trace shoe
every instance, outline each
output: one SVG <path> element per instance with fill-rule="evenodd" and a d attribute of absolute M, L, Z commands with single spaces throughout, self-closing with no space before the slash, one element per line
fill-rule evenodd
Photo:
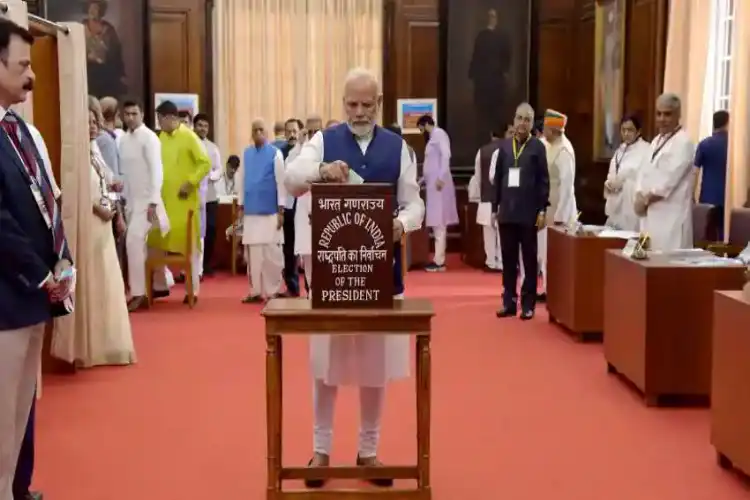
<path fill-rule="evenodd" d="M 171 291 L 167 290 L 153 290 L 152 295 L 154 299 L 165 298 L 169 296 Z"/>
<path fill-rule="evenodd" d="M 312 457 L 308 463 L 308 467 L 327 467 L 330 463 L 330 459 L 328 455 L 318 453 L 314 453 L 313 457 Z M 304 482 L 306 488 L 313 489 L 317 489 L 322 488 L 325 484 L 327 480 L 319 479 L 306 479 Z"/>
<path fill-rule="evenodd" d="M 244 304 L 258 304 L 263 303 L 263 298 L 259 295 L 249 295 L 244 298 L 240 301 Z"/>
<path fill-rule="evenodd" d="M 445 265 L 440 265 L 433 263 L 426 266 L 424 267 L 425 271 L 430 272 L 443 272 L 447 269 Z"/>
<path fill-rule="evenodd" d="M 539 303 L 546 303 L 547 299 L 547 295 L 546 292 L 544 292 L 536 295 L 536 302 Z"/>
<path fill-rule="evenodd" d="M 357 455 L 356 464 L 357 466 L 378 467 L 383 465 L 376 457 L 366 458 L 362 458 Z M 366 481 L 375 486 L 382 487 L 392 487 L 395 481 L 391 478 L 376 478 L 374 479 L 369 479 Z"/>
<path fill-rule="evenodd" d="M 523 320 L 529 320 L 533 319 L 534 315 L 534 310 L 530 309 L 527 309 L 521 312 L 520 319 Z"/>
<path fill-rule="evenodd" d="M 515 317 L 517 314 L 517 309 L 514 307 L 503 307 L 497 311 L 495 315 L 499 318 Z"/>
<path fill-rule="evenodd" d="M 174 282 L 177 283 L 185 283 L 185 275 L 183 274 L 179 274 L 181 275 L 174 276 Z"/>
<path fill-rule="evenodd" d="M 483 269 L 484 272 L 487 273 L 502 273 L 502 270 L 498 268 L 495 268 L 485 265 Z"/>
<path fill-rule="evenodd" d="M 134 312 L 142 310 L 145 310 L 149 308 L 149 302 L 147 296 L 139 296 L 131 298 L 127 305 L 128 312 Z"/>

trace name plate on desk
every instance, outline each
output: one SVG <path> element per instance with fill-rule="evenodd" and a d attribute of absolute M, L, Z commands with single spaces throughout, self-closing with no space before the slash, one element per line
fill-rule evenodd
<path fill-rule="evenodd" d="M 394 289 L 393 195 L 393 187 L 387 184 L 366 183 L 362 184 L 313 184 L 311 188 L 312 204 L 311 215 L 312 237 L 312 308 L 392 308 Z"/>

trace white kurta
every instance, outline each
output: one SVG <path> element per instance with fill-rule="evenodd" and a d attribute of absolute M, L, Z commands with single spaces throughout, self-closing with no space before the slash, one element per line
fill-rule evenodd
<path fill-rule="evenodd" d="M 391 379 L 408 377 L 410 372 L 409 339 L 408 335 L 313 335 L 310 341 L 312 375 L 328 385 L 355 385 L 371 387 L 382 387 Z M 420 229 L 424 219 L 424 203 L 421 198 L 417 177 L 416 164 L 412 161 L 408 146 L 403 141 L 401 155 L 401 170 L 397 185 L 397 202 L 400 208 L 398 218 L 407 233 Z M 324 157 L 324 142 L 322 133 L 318 132 L 303 146 L 299 156 L 288 164 L 286 182 L 290 190 L 303 189 L 312 183 L 320 181 L 319 167 Z M 365 153 L 370 143 L 371 137 L 358 140 L 361 149 Z"/>
<path fill-rule="evenodd" d="M 650 152 L 639 172 L 636 183 L 636 192 L 645 196 L 651 194 L 663 198 L 649 205 L 643 221 L 642 229 L 650 237 L 652 250 L 667 251 L 693 247 L 692 209 L 695 180 L 695 173 L 692 168 L 695 151 L 695 146 L 687 133 L 681 129 L 671 139 L 662 135 L 655 137 L 650 146 Z"/>
<path fill-rule="evenodd" d="M 482 226 L 483 230 L 483 241 L 486 259 L 485 264 L 488 268 L 502 270 L 502 265 L 501 250 L 499 232 L 496 221 L 492 212 L 492 202 L 481 202 L 482 171 L 481 170 L 481 154 L 479 150 L 475 157 L 473 181 L 476 185 L 472 188 L 471 181 L 469 186 L 470 196 L 470 202 L 473 193 L 478 199 L 476 220 L 477 224 Z M 494 184 L 494 178 L 496 167 L 497 155 L 493 154 L 491 158 L 488 174 L 488 180 L 490 184 Z M 472 193 L 472 189 L 477 192 Z"/>
<path fill-rule="evenodd" d="M 204 139 L 203 142 L 211 162 L 211 169 L 205 180 L 206 186 L 205 202 L 211 202 L 218 201 L 218 194 L 216 190 L 216 183 L 223 177 L 223 167 L 220 152 L 218 146 L 208 139 Z"/>
<path fill-rule="evenodd" d="M 278 228 L 278 218 L 276 213 L 268 215 L 244 215 L 243 222 L 243 235 L 242 244 L 247 245 L 277 245 L 283 243 L 283 228 Z M 287 195 L 287 191 L 284 184 L 285 172 L 284 160 L 281 152 L 277 150 L 274 159 L 274 171 L 277 187 L 277 198 L 279 206 L 283 206 Z M 237 171 L 235 177 L 235 183 L 237 187 L 238 205 L 243 206 L 245 193 L 244 186 L 244 171 L 246 167 L 243 162 Z"/>
<path fill-rule="evenodd" d="M 649 143 L 639 137 L 635 142 L 629 145 L 623 143 L 615 153 L 610 163 L 607 181 L 616 188 L 617 192 L 604 191 L 604 196 L 606 201 L 605 210 L 607 217 L 607 224 L 622 230 L 633 231 L 640 231 L 640 217 L 634 213 L 634 205 L 636 182 L 639 170 L 644 163 L 648 161 L 651 150 Z"/>

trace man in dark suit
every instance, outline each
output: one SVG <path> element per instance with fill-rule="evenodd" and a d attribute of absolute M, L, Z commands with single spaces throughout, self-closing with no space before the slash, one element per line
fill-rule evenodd
<path fill-rule="evenodd" d="M 500 236 L 503 267 L 503 305 L 497 313 L 498 318 L 517 315 L 518 303 L 516 289 L 520 247 L 525 275 L 521 290 L 521 319 L 528 320 L 533 318 L 536 301 L 538 266 L 537 261 L 537 231 L 544 226 L 545 212 L 549 202 L 549 176 L 546 157 L 546 149 L 542 142 L 531 134 L 534 118 L 534 109 L 525 102 L 516 109 L 514 121 L 514 137 L 504 140 L 491 158 L 490 169 L 494 179 L 495 195 L 493 210 L 497 217 Z"/>
<path fill-rule="evenodd" d="M 50 173 L 40 155 L 43 144 L 38 144 L 24 121 L 9 109 L 13 105 L 23 102 L 33 87 L 34 74 L 31 68 L 31 45 L 34 39 L 27 30 L 6 19 L 0 19 L 0 500 L 13 500 L 12 485 L 17 462 L 35 392 L 45 326 L 55 315 L 61 315 L 72 309 L 71 295 L 75 274 L 63 230 L 60 210 Z"/>

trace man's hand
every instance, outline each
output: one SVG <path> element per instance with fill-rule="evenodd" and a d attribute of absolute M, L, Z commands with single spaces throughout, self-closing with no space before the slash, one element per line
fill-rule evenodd
<path fill-rule="evenodd" d="M 394 218 L 393 223 L 393 237 L 394 243 L 399 242 L 404 234 L 404 227 L 402 222 L 398 218 Z"/>
<path fill-rule="evenodd" d="M 646 204 L 649 205 L 656 202 L 663 200 L 663 197 L 652 193 L 649 193 L 646 198 Z"/>
<path fill-rule="evenodd" d="M 95 214 L 104 222 L 109 222 L 113 219 L 115 215 L 115 211 L 100 205 L 97 205 L 94 210 Z"/>
<path fill-rule="evenodd" d="M 124 185 L 122 181 L 116 180 L 111 183 L 110 182 L 109 189 L 110 189 L 114 192 L 118 192 L 119 193 L 123 191 Z"/>
<path fill-rule="evenodd" d="M 546 212 L 542 211 L 538 213 L 536 221 L 536 226 L 538 230 L 539 230 L 543 229 L 546 225 Z"/>
<path fill-rule="evenodd" d="M 636 193 L 634 203 L 634 211 L 638 216 L 642 217 L 646 215 L 647 209 L 648 204 L 645 196 L 641 193 Z"/>
<path fill-rule="evenodd" d="M 70 296 L 72 281 L 72 277 L 62 275 L 73 266 L 67 259 L 61 259 L 56 264 L 53 271 L 53 278 L 46 283 L 45 288 L 50 296 L 50 299 L 54 302 L 61 302 Z"/>
<path fill-rule="evenodd" d="M 338 160 L 330 163 L 321 163 L 319 170 L 321 179 L 323 182 L 338 183 L 347 183 L 349 176 L 349 167 L 345 162 Z"/>
<path fill-rule="evenodd" d="M 284 221 L 284 213 L 285 212 L 281 211 L 277 214 L 277 230 L 281 229 L 283 227 Z"/>
<path fill-rule="evenodd" d="M 157 219 L 156 214 L 156 204 L 151 203 L 153 204 L 149 204 L 147 211 L 147 218 L 150 224 L 151 223 L 156 223 Z"/>
<path fill-rule="evenodd" d="M 436 189 L 441 192 L 445 184 L 444 183 L 442 180 L 438 179 L 436 182 Z"/>
<path fill-rule="evenodd" d="M 187 199 L 187 198 L 194 188 L 192 184 L 189 182 L 184 182 L 180 187 L 178 194 L 179 199 L 183 200 Z"/>

